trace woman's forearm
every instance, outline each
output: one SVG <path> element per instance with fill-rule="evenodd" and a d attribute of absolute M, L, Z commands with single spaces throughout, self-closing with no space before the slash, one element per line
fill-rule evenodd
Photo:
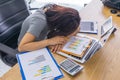
<path fill-rule="evenodd" d="M 21 52 L 27 51 L 31 51 L 43 48 L 47 46 L 49 46 L 49 40 L 47 39 L 45 40 L 34 42 L 32 42 L 24 44 L 18 46 L 18 50 Z"/>
<path fill-rule="evenodd" d="M 19 43 L 18 49 L 20 52 L 29 51 L 37 50 L 43 48 L 47 46 L 60 44 L 64 44 L 66 42 L 66 38 L 62 36 L 57 36 L 49 39 L 33 42 L 35 41 L 31 41 L 34 39 L 31 39 L 30 41 L 27 39 L 23 39 L 20 44 Z M 26 40 L 27 40 L 27 41 L 26 42 Z"/>

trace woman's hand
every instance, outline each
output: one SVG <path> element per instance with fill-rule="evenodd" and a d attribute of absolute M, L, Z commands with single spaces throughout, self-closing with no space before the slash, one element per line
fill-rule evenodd
<path fill-rule="evenodd" d="M 57 44 L 61 45 L 66 43 L 67 39 L 66 37 L 62 36 L 58 36 L 48 39 L 48 44 L 51 45 L 59 45 Z"/>
<path fill-rule="evenodd" d="M 49 46 L 49 47 L 51 51 L 51 52 L 56 53 L 56 52 L 61 50 L 62 49 L 64 45 L 63 45 L 57 44 L 59 45 L 55 45 Z"/>
<path fill-rule="evenodd" d="M 68 38 L 63 36 L 57 36 L 49 39 L 49 45 L 50 43 L 49 47 L 53 53 L 57 53 L 56 52 L 61 50 L 65 43 L 67 42 Z"/>

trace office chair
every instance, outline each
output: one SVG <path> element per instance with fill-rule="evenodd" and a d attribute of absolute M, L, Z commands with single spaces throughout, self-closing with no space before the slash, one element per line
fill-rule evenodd
<path fill-rule="evenodd" d="M 17 52 L 18 54 L 17 47 L 17 41 L 20 31 L 22 22 L 23 22 L 25 18 L 29 15 L 29 11 L 24 0 L 0 0 L 0 52 L 1 58 L 5 64 L 10 65 L 8 66 L 12 66 L 16 64 L 17 62 L 16 57 Z"/>

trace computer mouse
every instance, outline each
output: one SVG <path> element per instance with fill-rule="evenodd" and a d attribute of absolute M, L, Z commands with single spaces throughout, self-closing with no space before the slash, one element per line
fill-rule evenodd
<path fill-rule="evenodd" d="M 113 14 L 116 14 L 117 12 L 117 10 L 111 10 L 112 15 Z"/>
<path fill-rule="evenodd" d="M 118 17 L 120 17 L 120 14 L 117 14 Z"/>

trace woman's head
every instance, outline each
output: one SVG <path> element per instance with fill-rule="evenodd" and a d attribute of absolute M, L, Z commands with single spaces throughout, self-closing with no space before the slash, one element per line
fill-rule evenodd
<path fill-rule="evenodd" d="M 81 19 L 80 18 L 78 11 L 74 9 L 70 8 L 57 5 L 54 5 L 45 12 L 47 20 L 48 25 L 50 29 L 50 31 L 48 35 L 48 39 L 49 38 L 56 36 L 67 36 L 71 34 L 78 29 L 80 22 Z"/>

